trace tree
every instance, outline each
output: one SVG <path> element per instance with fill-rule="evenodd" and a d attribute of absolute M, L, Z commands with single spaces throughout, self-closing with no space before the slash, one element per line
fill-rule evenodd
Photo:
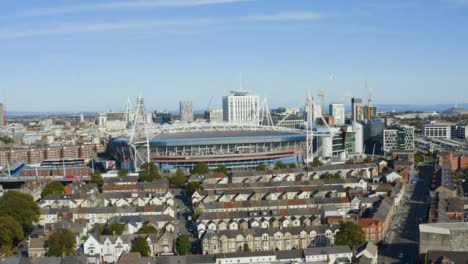
<path fill-rule="evenodd" d="M 140 253 L 141 256 L 149 256 L 150 252 L 150 248 L 146 239 L 142 237 L 137 237 L 133 242 L 131 250 L 131 252 L 136 252 Z"/>
<path fill-rule="evenodd" d="M 118 177 L 124 177 L 128 176 L 129 172 L 129 170 L 127 169 L 120 169 L 118 172 Z"/>
<path fill-rule="evenodd" d="M 189 182 L 186 187 L 188 196 L 191 197 L 194 192 L 198 190 L 202 190 L 203 188 L 203 186 L 198 182 Z"/>
<path fill-rule="evenodd" d="M 282 161 L 278 161 L 277 163 L 276 161 L 275 167 L 277 170 L 281 170 L 286 169 L 286 163 L 285 165 Z"/>
<path fill-rule="evenodd" d="M 266 171 L 267 169 L 266 165 L 264 164 L 259 164 L 256 168 L 257 171 Z"/>
<path fill-rule="evenodd" d="M 209 173 L 209 169 L 206 163 L 202 162 L 198 162 L 192 169 L 192 174 L 204 174 Z"/>
<path fill-rule="evenodd" d="M 5 144 L 9 144 L 14 143 L 14 139 L 8 136 L 4 135 L 2 136 L 0 136 L 0 141 L 4 143 Z"/>
<path fill-rule="evenodd" d="M 106 235 L 122 235 L 122 234 L 125 229 L 125 225 L 120 223 L 112 223 L 105 228 L 103 232 Z"/>
<path fill-rule="evenodd" d="M 63 228 L 58 230 L 50 236 L 47 242 L 48 248 L 48 255 L 53 256 L 65 256 L 76 255 L 76 240 L 75 236 L 71 230 Z"/>
<path fill-rule="evenodd" d="M 179 235 L 176 240 L 176 250 L 179 255 L 185 255 L 189 252 L 191 245 L 188 235 Z"/>
<path fill-rule="evenodd" d="M 40 210 L 37 204 L 33 199 L 31 195 L 24 193 L 16 191 L 7 191 L 0 199 L 0 216 L 10 216 L 18 222 L 22 227 L 25 233 L 29 231 L 32 227 L 34 222 L 36 222 L 39 220 Z"/>
<path fill-rule="evenodd" d="M 370 157 L 366 157 L 363 161 L 364 163 L 368 163 L 372 162 L 372 159 Z"/>
<path fill-rule="evenodd" d="M 182 169 L 178 169 L 177 168 L 176 175 L 169 178 L 169 182 L 179 188 L 182 188 L 184 185 L 186 181 L 186 177 L 184 172 Z"/>
<path fill-rule="evenodd" d="M 151 162 L 147 163 L 145 163 L 141 165 L 139 173 L 138 180 L 141 182 L 151 182 L 155 180 L 161 179 L 158 168 Z"/>
<path fill-rule="evenodd" d="M 64 194 L 65 192 L 65 190 L 63 184 L 57 181 L 52 181 L 54 182 L 51 182 L 46 185 L 41 193 L 41 197 L 44 197 L 51 194 Z"/>
<path fill-rule="evenodd" d="M 296 163 L 291 163 L 290 165 L 289 163 L 289 168 L 292 169 L 297 169 L 298 167 Z"/>
<path fill-rule="evenodd" d="M 323 165 L 323 164 L 318 158 L 314 158 L 314 159 L 309 165 L 312 167 L 318 167 Z"/>
<path fill-rule="evenodd" d="M 243 247 L 243 251 L 246 252 L 250 252 L 250 249 L 248 243 L 244 243 Z"/>
<path fill-rule="evenodd" d="M 15 219 L 10 216 L 1 216 L 0 219 L 0 247 L 2 250 L 9 251 L 13 245 L 17 243 L 23 239 L 24 238 L 24 234 L 23 230 L 21 226 Z"/>
<path fill-rule="evenodd" d="M 350 159 L 346 161 L 346 164 L 355 164 L 355 160 L 354 159 Z"/>
<path fill-rule="evenodd" d="M 137 234 L 157 234 L 158 232 L 157 228 L 154 225 L 150 224 L 144 224 L 137 232 Z"/>
<path fill-rule="evenodd" d="M 335 240 L 335 244 L 338 245 L 346 245 L 350 246 L 355 249 L 360 245 L 366 242 L 365 233 L 361 227 L 359 225 L 352 222 L 346 222 L 341 224 L 339 231 L 336 236 Z"/>
<path fill-rule="evenodd" d="M 103 180 L 101 171 L 97 170 L 96 170 L 92 173 L 91 174 L 91 182 L 97 185 L 98 188 L 101 193 L 102 191 L 102 187 L 104 183 L 104 180 Z"/>
<path fill-rule="evenodd" d="M 218 166 L 215 170 L 215 172 L 222 173 L 226 175 L 228 175 L 228 172 L 229 174 L 227 167 L 225 165 L 222 165 Z"/>

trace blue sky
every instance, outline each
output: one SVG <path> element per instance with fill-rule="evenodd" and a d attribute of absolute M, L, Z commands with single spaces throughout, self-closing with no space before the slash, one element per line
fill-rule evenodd
<path fill-rule="evenodd" d="M 144 95 L 148 109 L 177 109 L 179 99 L 191 99 L 198 110 L 206 108 L 210 97 L 214 97 L 212 106 L 220 106 L 222 95 L 239 87 L 239 76 L 242 72 L 245 88 L 261 96 L 267 96 L 270 106 L 302 106 L 308 90 L 317 95 L 321 88 L 327 93 L 327 101 L 349 100 L 350 95 L 367 98 L 366 80 L 376 104 L 422 104 L 468 102 L 468 0 L 361 0 L 137 0 L 16 0 L 0 1 L 0 97 L 6 98 L 7 109 L 18 111 L 94 111 L 123 108 L 127 96 L 134 98 L 140 91 Z"/>

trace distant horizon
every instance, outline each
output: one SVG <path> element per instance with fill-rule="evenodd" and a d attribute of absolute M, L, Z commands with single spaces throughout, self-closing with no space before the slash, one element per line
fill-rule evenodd
<path fill-rule="evenodd" d="M 438 112 L 446 110 L 456 106 L 453 104 L 448 104 L 441 103 L 437 104 L 375 104 L 378 108 L 378 112 L 390 112 L 393 110 L 390 108 L 395 108 L 395 112 L 409 112 L 407 111 L 424 112 L 433 111 Z M 42 115 L 73 114 L 94 114 L 101 113 L 107 111 L 118 112 L 124 110 L 124 106 L 120 109 L 92 110 L 86 110 L 82 111 L 78 110 L 72 110 L 64 111 L 66 110 L 48 111 L 27 111 L 8 110 L 6 111 L 7 115 L 17 116 L 26 115 Z M 167 111 L 171 113 L 177 113 L 180 111 L 177 109 L 149 109 L 146 107 L 147 111 L 152 113 L 156 110 L 163 111 Z M 457 107 L 468 110 L 468 102 L 466 103 L 461 103 L 457 104 Z M 194 109 L 193 112 L 197 114 L 201 114 L 207 109 Z M 291 107 L 296 107 L 294 106 L 270 106 L 270 109 L 276 109 L 280 107 L 288 108 Z M 346 104 L 346 112 L 349 113 L 350 111 L 350 104 Z M 211 107 L 214 108 L 222 108 L 220 107 Z M 299 106 L 302 108 L 304 106 Z"/>

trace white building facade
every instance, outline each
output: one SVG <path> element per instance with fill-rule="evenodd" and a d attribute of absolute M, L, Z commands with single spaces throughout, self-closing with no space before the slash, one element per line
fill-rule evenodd
<path fill-rule="evenodd" d="M 230 123 L 247 124 L 259 124 L 259 97 L 254 95 L 248 95 L 248 92 L 244 91 L 232 91 L 233 95 L 225 96 L 223 98 L 223 120 Z"/>
<path fill-rule="evenodd" d="M 345 122 L 345 107 L 343 103 L 333 103 L 329 105 L 329 113 L 334 119 L 336 125 L 343 125 Z"/>

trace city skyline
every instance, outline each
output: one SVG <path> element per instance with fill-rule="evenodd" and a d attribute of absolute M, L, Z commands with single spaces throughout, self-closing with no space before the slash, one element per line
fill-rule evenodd
<path fill-rule="evenodd" d="M 468 38 L 467 33 L 457 29 L 468 21 L 465 15 L 468 8 L 466 1 L 449 0 L 431 1 L 395 1 L 391 3 L 372 1 L 296 1 L 234 0 L 118 1 L 114 0 L 89 3 L 84 1 L 50 1 L 32 5 L 25 0 L 1 4 L 0 33 L 2 84 L 0 88 L 6 99 L 6 111 L 72 111 L 118 109 L 122 107 L 127 96 L 132 96 L 141 91 L 145 97 L 148 109 L 176 109 L 181 97 L 193 100 L 195 109 L 205 109 L 210 96 L 214 96 L 212 107 L 221 107 L 221 97 L 239 86 L 239 74 L 243 72 L 245 88 L 262 97 L 267 97 L 271 106 L 302 106 L 309 89 L 316 97 L 321 89 L 325 89 L 327 102 L 345 101 L 348 106 L 350 97 L 361 97 L 366 102 L 368 92 L 365 83 L 372 89 L 375 104 L 454 104 L 468 102 L 468 91 L 465 81 L 467 60 L 464 44 Z M 439 96 L 442 91 L 449 96 Z"/>

